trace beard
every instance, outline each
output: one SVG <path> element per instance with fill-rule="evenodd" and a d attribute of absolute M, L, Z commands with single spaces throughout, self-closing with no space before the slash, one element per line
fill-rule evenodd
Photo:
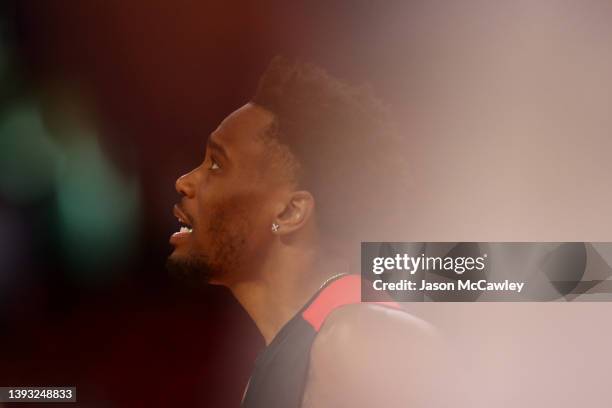
<path fill-rule="evenodd" d="M 246 216 L 247 212 L 243 210 L 240 205 L 226 203 L 224 207 L 220 206 L 211 211 L 211 220 L 204 234 L 210 244 L 204 245 L 205 249 L 192 249 L 185 255 L 172 255 L 167 259 L 166 266 L 171 276 L 192 286 L 198 286 L 204 284 L 223 282 L 225 277 L 235 271 L 239 270 L 245 255 L 247 239 L 250 224 Z"/>
<path fill-rule="evenodd" d="M 191 254 L 187 256 L 169 256 L 166 262 L 166 267 L 171 277 L 188 285 L 196 287 L 210 282 L 215 273 L 206 257 L 200 254 Z"/>

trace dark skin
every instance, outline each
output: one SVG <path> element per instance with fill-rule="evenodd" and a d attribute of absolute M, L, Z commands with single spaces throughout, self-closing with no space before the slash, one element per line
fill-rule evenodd
<path fill-rule="evenodd" d="M 316 199 L 310 192 L 298 189 L 290 162 L 294 162 L 285 147 L 269 139 L 265 132 L 275 118 L 272 113 L 252 103 L 248 103 L 228 116 L 209 137 L 205 157 L 201 165 L 177 179 L 176 188 L 183 198 L 175 207 L 175 216 L 193 230 L 174 234 L 170 241 L 175 248 L 169 259 L 174 262 L 209 271 L 207 279 L 210 283 L 227 286 L 252 318 L 268 344 L 329 276 L 348 271 L 348 264 L 321 251 L 324 239 L 316 224 Z M 419 406 L 430 394 L 426 387 L 407 387 L 406 368 L 431 366 L 435 349 L 433 330 L 425 323 L 405 313 L 366 303 L 341 307 L 331 313 L 313 343 L 309 379 L 305 390 L 303 407 L 373 406 L 373 401 L 386 406 Z M 399 381 L 386 381 L 360 395 L 359 384 L 372 383 L 371 372 L 382 370 Z M 398 353 L 409 345 L 407 353 Z M 271 229 L 273 223 L 279 226 L 276 230 Z"/>

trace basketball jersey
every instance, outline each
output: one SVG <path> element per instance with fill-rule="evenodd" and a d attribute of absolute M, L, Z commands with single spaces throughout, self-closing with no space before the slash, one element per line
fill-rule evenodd
<path fill-rule="evenodd" d="M 241 404 L 241 408 L 300 408 L 308 374 L 311 347 L 316 336 L 329 314 L 338 307 L 350 304 L 361 303 L 361 277 L 357 275 L 342 275 L 328 282 L 313 295 L 310 299 L 281 329 L 266 348 L 261 351 L 256 359 L 254 369 L 248 383 L 246 391 Z M 395 308 L 401 308 L 396 302 L 371 302 Z"/>

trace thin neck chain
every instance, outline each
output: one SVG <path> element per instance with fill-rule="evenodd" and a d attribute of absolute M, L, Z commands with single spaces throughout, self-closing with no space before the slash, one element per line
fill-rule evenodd
<path fill-rule="evenodd" d="M 343 273 L 339 273 L 332 276 L 326 279 L 321 285 L 318 290 L 321 290 L 327 283 L 336 278 L 344 275 L 348 275 L 348 273 L 344 272 Z"/>

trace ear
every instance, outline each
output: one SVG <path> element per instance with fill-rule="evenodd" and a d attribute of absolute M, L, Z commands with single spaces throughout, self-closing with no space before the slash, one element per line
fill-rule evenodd
<path fill-rule="evenodd" d="M 278 213 L 273 222 L 279 227 L 272 233 L 281 235 L 284 234 L 288 234 L 298 230 L 303 227 L 312 215 L 314 208 L 314 197 L 307 191 L 295 191 L 290 194 L 283 208 Z"/>

